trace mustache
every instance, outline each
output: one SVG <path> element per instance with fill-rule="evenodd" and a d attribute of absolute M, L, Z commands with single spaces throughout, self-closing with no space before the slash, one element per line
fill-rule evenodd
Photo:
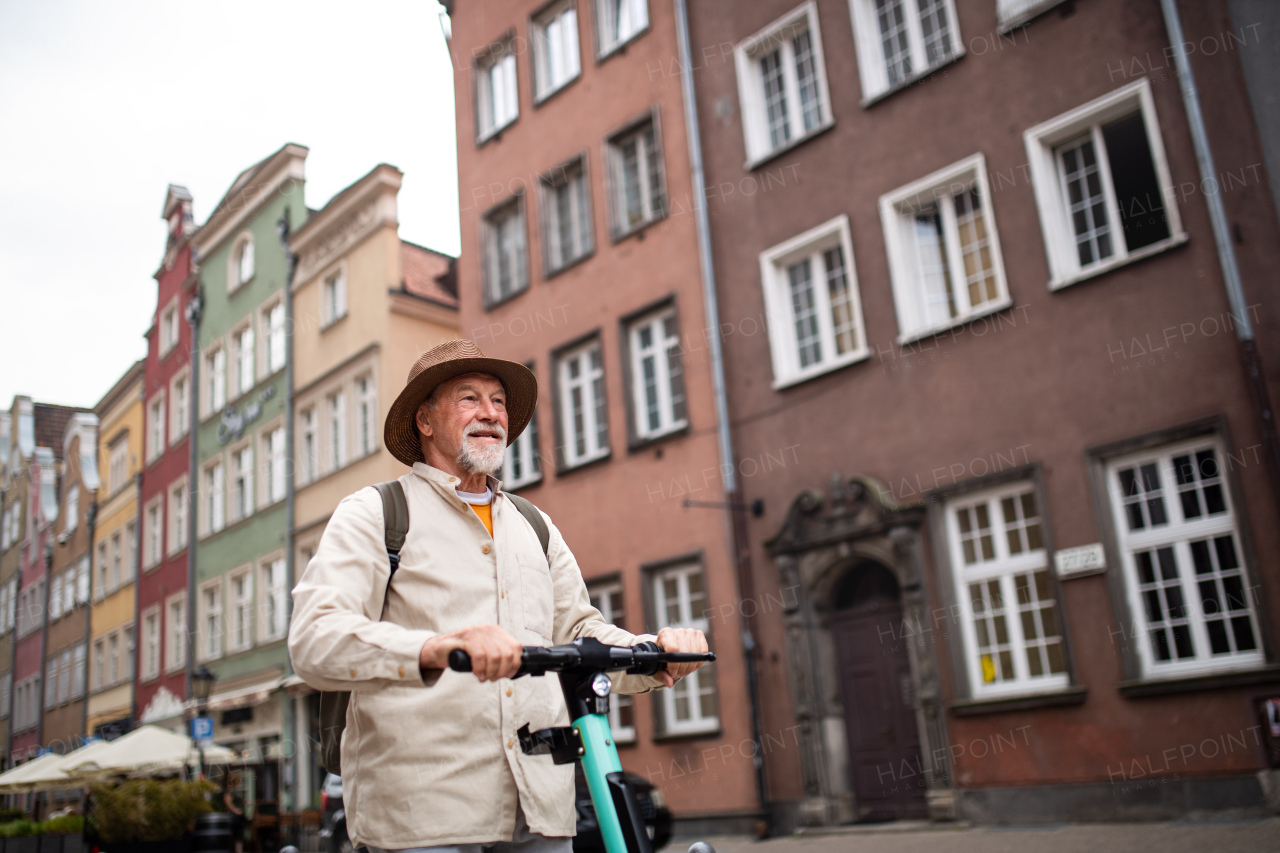
<path fill-rule="evenodd" d="M 505 442 L 507 435 L 507 431 L 499 424 L 484 424 L 477 422 L 473 422 L 464 427 L 463 438 L 478 432 L 491 432 L 496 434 L 499 439 Z"/>

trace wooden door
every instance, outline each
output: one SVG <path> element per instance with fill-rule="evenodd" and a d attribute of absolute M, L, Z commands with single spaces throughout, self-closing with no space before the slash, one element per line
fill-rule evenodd
<path fill-rule="evenodd" d="M 845 713 L 851 774 L 859 820 L 870 821 L 926 817 L 924 768 L 913 705 L 913 686 L 907 648 L 902 636 L 902 614 L 898 586 L 891 572 L 877 564 L 861 564 L 841 586 L 831 623 Z"/>

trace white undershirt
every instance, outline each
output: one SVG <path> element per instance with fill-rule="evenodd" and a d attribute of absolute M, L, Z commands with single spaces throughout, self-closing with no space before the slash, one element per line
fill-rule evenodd
<path fill-rule="evenodd" d="M 487 487 L 485 492 L 481 493 L 473 493 L 464 491 L 460 489 L 455 489 L 459 497 L 465 502 L 472 505 L 486 505 L 492 502 L 494 495 L 492 488 Z"/>

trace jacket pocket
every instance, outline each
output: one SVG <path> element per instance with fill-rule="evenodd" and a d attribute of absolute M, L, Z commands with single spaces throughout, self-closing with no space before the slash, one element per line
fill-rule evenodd
<path fill-rule="evenodd" d="M 554 611 L 554 595 L 552 581 L 547 566 L 519 557 L 522 604 L 524 616 L 524 628 L 537 634 L 546 642 L 550 643 L 553 635 Z"/>

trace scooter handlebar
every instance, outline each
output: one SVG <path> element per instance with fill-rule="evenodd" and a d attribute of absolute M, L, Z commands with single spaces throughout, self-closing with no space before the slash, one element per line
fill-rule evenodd
<path fill-rule="evenodd" d="M 591 662 L 602 671 L 613 671 L 622 670 L 650 675 L 672 663 L 711 662 L 717 658 L 714 653 L 665 652 L 656 643 L 646 642 L 633 647 L 607 647 L 610 660 L 607 665 L 600 665 L 598 661 Z M 583 663 L 583 656 L 578 645 L 565 645 L 553 647 L 525 646 L 522 657 L 522 665 L 516 676 L 538 674 L 572 668 Z M 449 652 L 448 663 L 450 669 L 457 672 L 472 672 L 472 660 L 464 649 L 454 649 Z"/>

